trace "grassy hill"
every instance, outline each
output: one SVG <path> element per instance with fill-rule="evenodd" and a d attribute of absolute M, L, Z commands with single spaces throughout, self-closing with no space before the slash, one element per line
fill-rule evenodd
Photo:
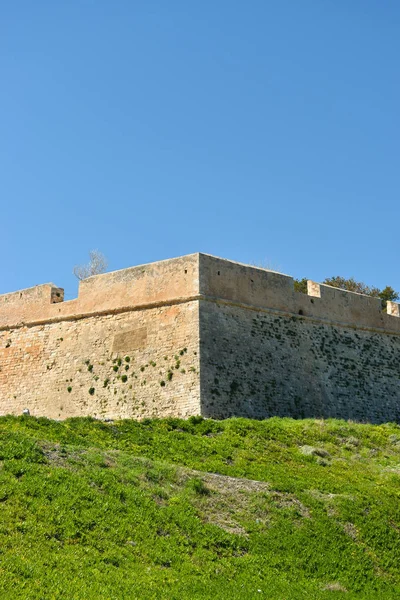
<path fill-rule="evenodd" d="M 231 419 L 219 422 L 197 418 L 114 422 L 106 423 L 90 419 L 72 419 L 62 422 L 26 417 L 1 417 L 0 424 L 0 598 L 65 599 L 235 599 L 270 598 L 280 600 L 351 598 L 392 599 L 400 597 L 400 427 L 394 424 L 376 426 L 339 421 L 272 419 L 260 422 L 242 419 Z"/>

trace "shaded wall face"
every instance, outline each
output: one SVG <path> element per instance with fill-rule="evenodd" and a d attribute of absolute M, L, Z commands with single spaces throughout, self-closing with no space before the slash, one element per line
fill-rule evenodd
<path fill-rule="evenodd" d="M 42 415 L 52 418 L 61 419 L 73 416 L 88 415 L 104 418 L 141 418 L 153 416 L 186 416 L 200 413 L 199 398 L 198 303 L 194 301 L 176 305 L 112 315 L 100 316 L 9 330 L 0 332 L 0 398 L 1 414 L 14 413 L 19 414 L 28 407 L 32 415 Z"/>
<path fill-rule="evenodd" d="M 400 333 L 400 304 L 388 303 L 389 314 L 383 313 L 381 299 L 354 293 L 309 281 L 308 295 L 294 291 L 293 278 L 285 275 L 232 262 L 201 254 L 199 260 L 200 268 L 200 293 L 205 297 L 222 299 L 243 305 L 290 313 L 294 315 L 302 315 L 335 323 L 346 324 L 361 328 L 365 327 L 384 330 L 387 332 Z"/>
<path fill-rule="evenodd" d="M 313 322 L 302 317 L 278 315 L 207 301 L 200 301 L 200 310 L 202 415 L 210 417 L 221 418 L 232 416 L 263 418 L 274 416 L 341 418 L 375 422 L 400 421 L 400 336 L 385 334 Z"/>

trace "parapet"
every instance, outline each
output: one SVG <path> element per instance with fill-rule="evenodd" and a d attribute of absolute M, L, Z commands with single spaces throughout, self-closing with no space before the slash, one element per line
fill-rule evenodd
<path fill-rule="evenodd" d="M 44 307 L 63 302 L 64 296 L 64 290 L 51 283 L 49 283 L 6 294 L 0 295 L 0 329 L 9 324 L 18 325 L 23 317 L 27 321 L 39 319 L 43 313 Z"/>
<path fill-rule="evenodd" d="M 380 299 L 354 293 L 309 281 L 307 294 L 295 292 L 293 278 L 283 274 L 199 253 L 134 267 L 91 277 L 80 282 L 78 298 L 63 302 L 63 290 L 52 284 L 47 284 L 0 296 L 0 329 L 92 316 L 200 299 L 234 303 L 258 310 L 274 311 L 334 324 L 385 331 L 400 334 L 400 304 L 388 302 L 387 314 L 383 312 Z"/>
<path fill-rule="evenodd" d="M 388 303 L 387 313 L 382 311 L 382 304 L 379 298 L 355 293 L 310 281 L 308 281 L 308 293 L 304 294 L 294 291 L 294 281 L 292 277 L 272 271 L 206 255 L 200 253 L 200 293 L 204 296 L 245 305 L 256 308 L 272 310 L 315 319 L 326 322 L 362 328 L 382 330 L 400 334 L 400 305 L 393 302 Z"/>
<path fill-rule="evenodd" d="M 388 315 L 383 312 L 381 299 L 336 288 L 328 285 L 316 283 L 312 281 L 308 281 L 308 295 L 314 299 L 313 310 L 314 314 L 319 316 L 326 315 L 327 309 L 329 309 L 329 319 L 333 321 L 346 322 L 360 326 L 376 328 L 385 328 L 385 324 L 396 326 L 398 322 L 385 319 Z"/>
<path fill-rule="evenodd" d="M 98 314 L 104 314 L 183 301 L 198 296 L 198 254 L 156 262 L 90 277 L 79 283 L 78 298 L 63 302 L 63 290 L 51 284 L 42 285 L 0 296 L 0 329 L 36 324 L 60 320 L 70 320 Z"/>

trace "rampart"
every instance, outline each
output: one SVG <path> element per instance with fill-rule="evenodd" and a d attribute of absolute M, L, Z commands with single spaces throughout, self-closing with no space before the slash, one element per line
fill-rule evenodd
<path fill-rule="evenodd" d="M 400 421 L 400 313 L 398 303 L 388 303 L 388 313 L 383 313 L 380 300 L 308 281 L 308 295 L 295 292 L 292 277 L 202 254 L 195 254 L 92 277 L 80 282 L 78 298 L 64 302 L 62 289 L 51 283 L 0 296 L 0 413 L 18 413 L 27 407 L 32 414 L 61 418 L 83 414 L 104 418 L 202 415 L 219 418 L 236 415 L 263 418 L 275 415 L 299 417 L 339 417 L 371 422 Z"/>

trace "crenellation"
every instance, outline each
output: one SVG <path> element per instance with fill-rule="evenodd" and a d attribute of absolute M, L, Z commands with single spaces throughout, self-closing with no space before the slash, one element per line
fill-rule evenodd
<path fill-rule="evenodd" d="M 396 317 L 400 317 L 400 304 L 395 302 L 389 301 L 387 303 L 387 314 Z"/>
<path fill-rule="evenodd" d="M 136 308 L 185 301 L 189 298 L 198 296 L 198 255 L 194 254 L 179 258 L 167 260 L 95 276 L 89 278 L 80 282 L 78 296 L 75 300 L 63 301 L 63 290 L 51 284 L 44 285 L 0 296 L 0 329 L 26 324 L 31 325 L 49 321 L 87 317 L 97 314 L 132 310 Z"/>

